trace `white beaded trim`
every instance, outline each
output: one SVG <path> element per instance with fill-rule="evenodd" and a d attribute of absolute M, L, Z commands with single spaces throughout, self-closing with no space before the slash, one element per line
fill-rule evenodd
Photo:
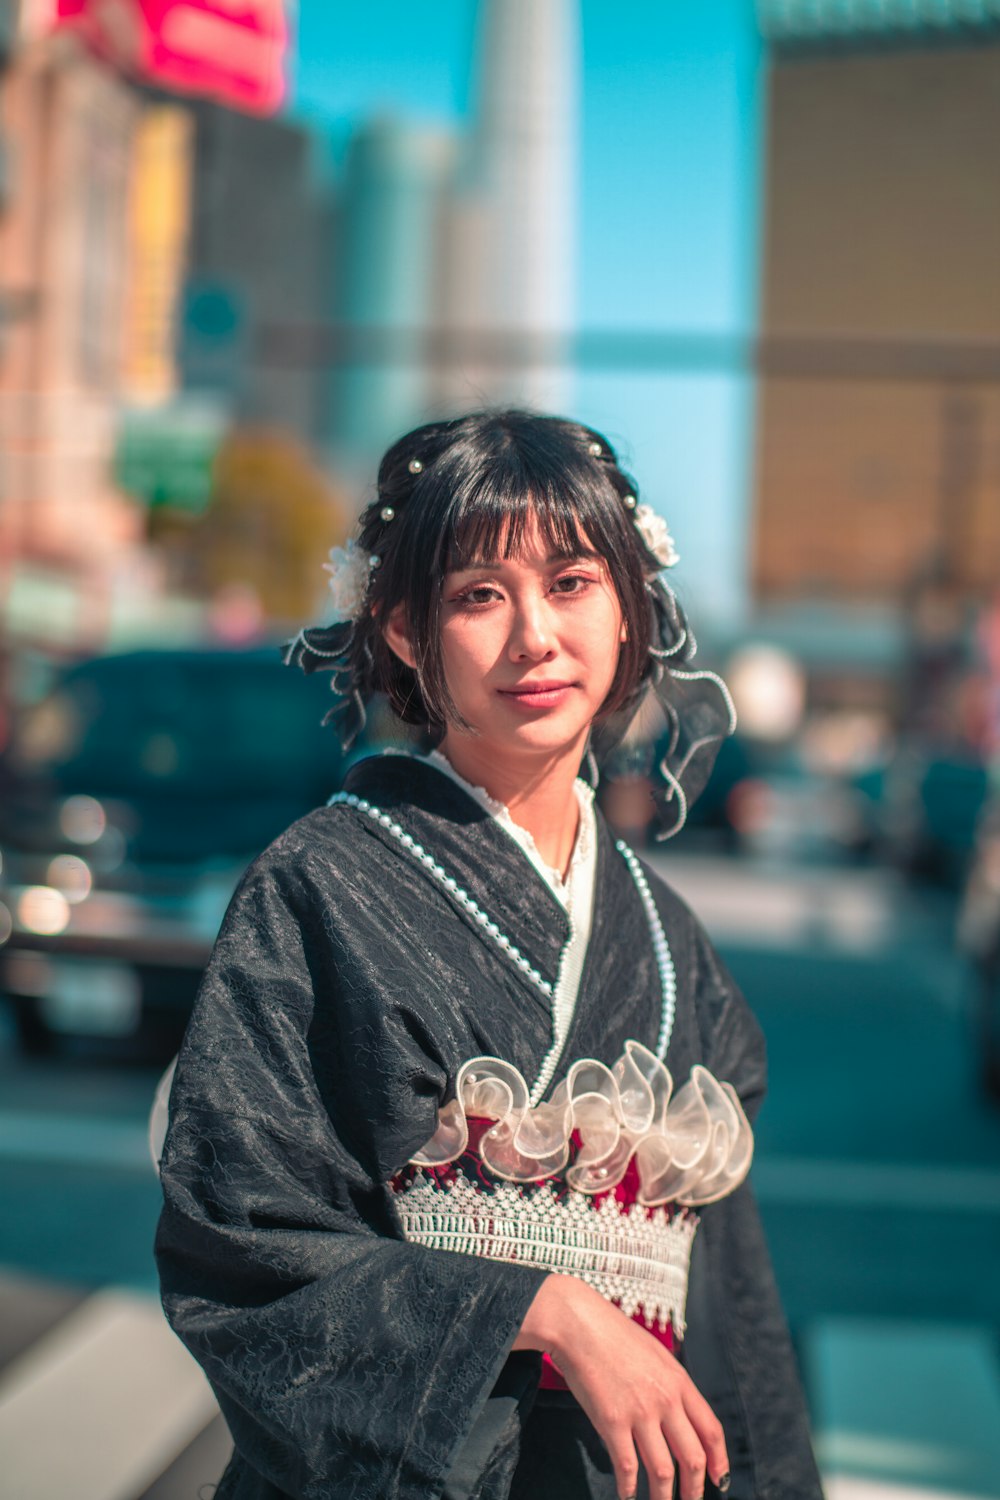
<path fill-rule="evenodd" d="M 575 1011 L 575 1005 L 579 987 L 579 972 L 576 977 L 578 982 L 570 989 L 566 982 L 566 969 L 574 943 L 575 933 L 572 914 L 569 918 L 569 933 L 561 953 L 552 1009 L 552 1043 L 542 1062 L 538 1075 L 530 1091 L 529 1102 L 532 1107 L 539 1104 L 553 1077 L 563 1052 Z"/>
<path fill-rule="evenodd" d="M 515 965 L 549 1001 L 553 998 L 554 988 L 518 949 L 512 941 L 462 887 L 399 823 L 367 800 L 346 792 L 338 792 L 329 799 L 328 805 L 347 805 L 365 814 L 391 834 L 437 881 L 496 943 Z M 676 1009 L 676 973 L 669 944 L 640 862 L 629 846 L 619 838 L 615 846 L 624 859 L 644 906 L 660 979 L 662 999 L 661 1021 L 655 1051 L 660 1062 L 665 1058 L 673 1028 Z M 537 1102 L 553 1076 L 568 1034 L 571 1016 L 553 1014 L 554 1043 L 543 1061 L 539 1076 L 532 1091 L 532 1101 Z"/>
<path fill-rule="evenodd" d="M 554 987 L 521 953 L 514 944 L 443 867 L 393 819 L 366 800 L 349 793 L 341 792 L 330 798 L 328 805 L 341 804 L 349 805 L 366 814 L 393 835 L 458 902 L 462 907 L 501 948 L 514 963 L 537 987 L 550 1000 Z"/>
<path fill-rule="evenodd" d="M 615 845 L 625 860 L 645 908 L 660 979 L 662 999 L 661 1023 L 655 1049 L 656 1056 L 662 1062 L 666 1055 L 675 1020 L 677 987 L 676 972 L 668 940 L 664 931 L 647 881 L 638 858 L 626 843 L 619 839 Z"/>

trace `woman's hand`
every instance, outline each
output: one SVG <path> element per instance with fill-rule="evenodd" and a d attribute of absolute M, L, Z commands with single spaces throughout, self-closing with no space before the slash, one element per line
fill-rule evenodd
<path fill-rule="evenodd" d="M 587 1284 L 572 1276 L 554 1274 L 547 1277 L 533 1300 L 513 1348 L 540 1349 L 550 1354 L 606 1446 L 614 1467 L 620 1500 L 630 1500 L 636 1493 L 640 1459 L 649 1480 L 650 1500 L 671 1500 L 675 1470 L 679 1477 L 681 1500 L 699 1500 L 704 1494 L 707 1471 L 718 1487 L 728 1486 L 728 1459 L 722 1426 L 680 1363 L 657 1341 Z"/>

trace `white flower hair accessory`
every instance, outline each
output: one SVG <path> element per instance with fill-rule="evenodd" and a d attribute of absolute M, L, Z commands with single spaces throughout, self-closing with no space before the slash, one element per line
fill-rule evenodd
<path fill-rule="evenodd" d="M 648 549 L 654 556 L 662 568 L 672 567 L 678 563 L 680 559 L 672 537 L 665 521 L 649 505 L 643 504 L 635 508 L 633 514 L 634 523 Z"/>
<path fill-rule="evenodd" d="M 341 621 L 353 620 L 359 614 L 366 595 L 371 570 L 381 560 L 365 553 L 354 538 L 348 540 L 345 547 L 336 546 L 330 549 L 328 561 L 322 565 L 330 576 L 328 584 L 332 596 L 335 618 Z"/>

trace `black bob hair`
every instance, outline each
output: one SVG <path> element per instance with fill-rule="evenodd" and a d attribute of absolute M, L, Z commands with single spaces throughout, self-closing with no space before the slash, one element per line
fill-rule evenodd
<path fill-rule="evenodd" d="M 434 736 L 441 736 L 449 723 L 462 723 L 445 682 L 440 644 L 442 586 L 445 573 L 478 561 L 518 555 L 528 521 L 534 517 L 550 552 L 573 558 L 586 546 L 605 559 L 627 627 L 615 677 L 596 722 L 630 713 L 648 681 L 655 619 L 646 583 L 660 568 L 633 522 L 636 488 L 603 435 L 580 423 L 516 409 L 473 412 L 452 420 L 426 423 L 389 447 L 379 467 L 376 496 L 361 516 L 359 547 L 380 562 L 371 570 L 364 608 L 355 622 L 349 652 L 352 683 L 362 701 L 382 692 L 403 722 L 423 726 Z M 382 627 L 390 612 L 403 604 L 417 670 L 402 662 L 387 644 Z"/>

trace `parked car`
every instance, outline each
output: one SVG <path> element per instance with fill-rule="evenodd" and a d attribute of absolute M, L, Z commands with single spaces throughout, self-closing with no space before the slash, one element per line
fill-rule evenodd
<path fill-rule="evenodd" d="M 194 650 L 139 651 L 84 660 L 60 671 L 50 692 L 18 714 L 0 765 L 0 990 L 12 1007 L 21 1044 L 33 1053 L 53 1049 L 61 1038 L 100 1038 L 102 1047 L 153 1057 L 169 1056 L 178 1041 L 231 892 L 249 861 L 294 819 L 325 800 L 339 785 L 342 768 L 337 736 L 319 723 L 332 700 L 326 675 L 309 678 L 285 669 L 274 646 L 250 651 Z"/>

